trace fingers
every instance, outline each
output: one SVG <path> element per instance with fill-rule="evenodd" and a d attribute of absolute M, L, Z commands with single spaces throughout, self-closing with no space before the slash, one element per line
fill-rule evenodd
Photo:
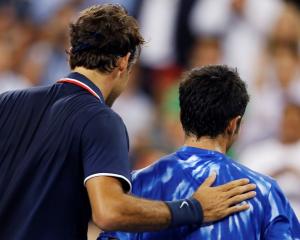
<path fill-rule="evenodd" d="M 239 205 L 233 206 L 228 209 L 226 214 L 225 217 L 232 214 L 239 212 L 244 211 L 250 208 L 250 205 L 249 204 L 245 204 L 243 205 Z"/>
<path fill-rule="evenodd" d="M 256 192 L 252 191 L 250 192 L 249 192 L 239 195 L 233 197 L 228 200 L 228 202 L 229 206 L 237 204 L 249 199 L 250 199 L 256 196 Z"/>
<path fill-rule="evenodd" d="M 237 187 L 245 185 L 249 183 L 249 179 L 248 179 L 244 178 L 246 179 L 241 179 L 232 181 L 226 184 L 219 186 L 218 188 L 225 192 Z"/>
<path fill-rule="evenodd" d="M 197 192 L 195 192 L 194 196 L 201 204 L 203 208 L 204 214 L 204 221 L 206 222 L 215 221 L 232 214 L 238 212 L 247 210 L 249 207 L 249 204 L 241 203 L 256 196 L 255 190 L 256 186 L 255 184 L 249 184 L 249 179 L 242 179 L 236 180 L 226 184 L 216 187 L 210 187 L 216 178 L 215 173 L 208 178 L 205 181 L 200 187 Z M 206 184 L 206 187 L 201 187 Z"/>
<path fill-rule="evenodd" d="M 230 198 L 234 196 L 239 195 L 253 190 L 257 187 L 256 186 L 255 184 L 247 184 L 247 185 L 236 187 L 227 192 L 227 196 Z"/>
<path fill-rule="evenodd" d="M 216 178 L 216 173 L 214 170 L 211 175 L 205 180 L 201 186 L 209 187 L 215 182 Z"/>

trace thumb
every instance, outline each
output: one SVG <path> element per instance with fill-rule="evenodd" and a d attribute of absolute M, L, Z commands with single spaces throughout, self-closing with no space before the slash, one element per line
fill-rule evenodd
<path fill-rule="evenodd" d="M 203 182 L 202 186 L 210 187 L 215 181 L 216 179 L 216 173 L 214 170 L 211 175 Z"/>

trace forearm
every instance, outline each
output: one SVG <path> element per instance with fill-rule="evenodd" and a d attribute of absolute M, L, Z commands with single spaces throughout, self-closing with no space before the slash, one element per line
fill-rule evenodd
<path fill-rule="evenodd" d="M 170 225 L 171 219 L 171 214 L 169 209 L 165 203 L 160 201 L 151 201 L 134 197 L 129 195 L 124 194 L 120 200 L 116 204 L 114 211 L 116 211 L 117 215 L 115 219 L 115 229 L 111 230 L 132 231 L 153 231 L 160 230 L 166 228 Z"/>
<path fill-rule="evenodd" d="M 93 218 L 94 223 L 102 230 L 113 231 L 144 231 L 159 230 L 168 227 L 171 222 L 171 213 L 168 207 L 164 202 L 147 200 L 135 197 L 124 193 L 121 185 L 119 181 L 113 178 L 107 177 L 101 177 L 87 183 L 88 190 L 91 203 Z"/>
<path fill-rule="evenodd" d="M 203 219 L 201 204 L 196 199 L 188 199 L 171 202 L 154 201 L 138 198 L 124 193 L 118 180 L 102 177 L 97 181 L 104 183 L 105 186 L 109 186 L 109 188 L 95 188 L 93 192 L 98 192 L 97 194 L 89 195 L 92 203 L 93 221 L 103 230 L 112 231 L 155 231 L 163 229 L 169 226 L 173 226 L 173 227 L 192 224 L 201 224 Z M 88 183 L 88 188 L 90 187 Z"/>

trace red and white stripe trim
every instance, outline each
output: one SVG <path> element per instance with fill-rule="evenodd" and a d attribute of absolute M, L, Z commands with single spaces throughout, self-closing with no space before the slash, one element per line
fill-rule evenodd
<path fill-rule="evenodd" d="M 75 79 L 69 78 L 63 78 L 58 81 L 58 83 L 70 83 L 81 87 L 89 92 L 96 97 L 101 101 L 101 98 L 100 97 L 94 90 L 84 83 L 82 83 L 82 82 Z"/>

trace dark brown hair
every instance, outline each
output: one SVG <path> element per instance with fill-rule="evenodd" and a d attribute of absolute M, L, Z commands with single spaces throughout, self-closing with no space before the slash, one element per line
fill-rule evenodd
<path fill-rule="evenodd" d="M 140 53 L 141 45 L 145 42 L 139 31 L 139 27 L 137 22 L 133 17 L 128 15 L 126 10 L 119 5 L 113 4 L 104 4 L 102 5 L 96 5 L 84 10 L 80 15 L 77 21 L 70 25 L 70 35 L 71 49 L 69 53 L 69 61 L 71 69 L 81 66 L 90 69 L 94 69 L 106 73 L 112 72 L 117 65 L 118 58 L 126 56 L 127 53 L 131 53 L 129 61 L 130 65 L 134 64 Z"/>

